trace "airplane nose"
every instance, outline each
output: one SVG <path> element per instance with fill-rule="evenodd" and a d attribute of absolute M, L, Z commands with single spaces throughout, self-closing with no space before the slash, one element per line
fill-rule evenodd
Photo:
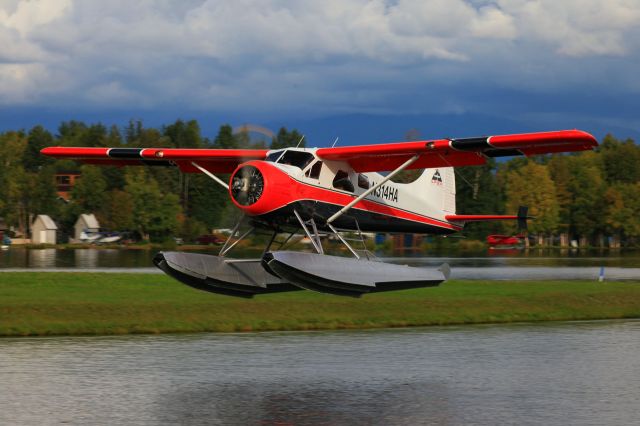
<path fill-rule="evenodd" d="M 251 165 L 245 165 L 237 170 L 232 177 L 230 191 L 233 198 L 239 205 L 248 206 L 255 204 L 260 198 L 264 191 L 264 178 L 259 169 Z"/>

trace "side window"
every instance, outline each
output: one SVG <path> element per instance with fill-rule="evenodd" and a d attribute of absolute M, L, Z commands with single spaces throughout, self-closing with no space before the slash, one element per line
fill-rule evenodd
<path fill-rule="evenodd" d="M 322 166 L 322 161 L 316 161 L 311 168 L 307 170 L 308 171 L 304 174 L 308 177 L 315 179 L 319 179 L 320 174 Z"/>
<path fill-rule="evenodd" d="M 370 188 L 370 184 L 369 180 L 367 176 L 363 174 L 358 174 L 358 186 L 363 189 L 368 189 Z"/>
<path fill-rule="evenodd" d="M 354 186 L 350 180 L 347 172 L 339 170 L 333 180 L 333 187 L 337 189 L 346 190 L 344 191 L 354 192 Z"/>

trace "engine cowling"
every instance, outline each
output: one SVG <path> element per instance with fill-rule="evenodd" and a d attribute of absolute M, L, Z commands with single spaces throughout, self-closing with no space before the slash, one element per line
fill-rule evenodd
<path fill-rule="evenodd" d="M 250 216 L 255 216 L 268 213 L 286 205 L 295 199 L 298 190 L 296 183 L 287 173 L 268 162 L 256 160 L 239 165 L 232 175 L 229 184 L 229 193 L 234 204 Z"/>

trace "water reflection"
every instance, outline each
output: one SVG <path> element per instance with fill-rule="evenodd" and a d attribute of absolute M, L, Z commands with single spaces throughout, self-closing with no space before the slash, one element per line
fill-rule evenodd
<path fill-rule="evenodd" d="M 608 252 L 602 256 L 595 256 L 589 252 L 584 252 L 580 255 L 573 254 L 565 257 L 561 255 L 553 256 L 545 252 L 522 252 L 517 256 L 474 256 L 466 257 L 442 256 L 382 257 L 381 259 L 388 262 L 423 267 L 435 267 L 447 262 L 452 268 L 452 278 L 471 279 L 597 279 L 600 273 L 600 268 L 605 267 L 605 279 L 640 279 L 640 252 Z M 0 269 L 95 269 L 102 270 L 107 268 L 113 271 L 126 271 L 133 267 L 138 272 L 157 272 L 153 266 L 152 259 L 158 250 L 112 249 L 28 249 L 12 246 L 10 250 L 0 251 Z M 246 252 L 239 255 L 258 255 Z"/>
<path fill-rule="evenodd" d="M 57 254 L 56 249 L 39 249 L 37 250 L 29 250 L 27 259 L 30 266 L 34 267 L 43 268 L 48 268 L 56 266 L 56 262 Z"/>
<path fill-rule="evenodd" d="M 75 259 L 74 266 L 81 268 L 96 268 L 98 263 L 99 252 L 96 250 L 74 250 Z"/>
<path fill-rule="evenodd" d="M 180 423 L 194 414 L 211 420 L 213 424 L 234 425 L 276 424 L 355 425 L 386 424 L 390 425 L 453 424 L 448 405 L 451 398 L 446 387 L 439 383 L 419 382 L 398 384 L 385 382 L 360 382 L 346 383 L 338 380 L 314 383 L 293 380 L 286 383 L 272 382 L 225 383 L 217 385 L 201 386 L 183 391 L 177 389 L 175 395 L 164 403 L 157 417 L 164 422 Z"/>
<path fill-rule="evenodd" d="M 153 257 L 159 250 L 113 249 L 55 249 L 51 248 L 43 249 L 30 249 L 15 247 L 11 247 L 11 249 L 0 252 L 0 268 L 108 268 L 112 267 L 123 268 L 151 267 Z"/>
<path fill-rule="evenodd" d="M 3 379 L 0 395 L 0 424 L 192 424 L 251 425 L 276 424 L 317 425 L 424 424 L 447 425 L 543 424 L 574 425 L 635 424 L 640 416 L 640 359 L 640 321 L 603 321 L 546 324 L 440 327 L 421 329 L 293 333 L 230 334 L 22 339 L 0 339 L 0 375 Z"/>

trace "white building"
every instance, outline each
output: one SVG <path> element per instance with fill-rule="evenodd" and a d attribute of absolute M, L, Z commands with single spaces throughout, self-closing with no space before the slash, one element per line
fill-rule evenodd
<path fill-rule="evenodd" d="M 32 243 L 37 244 L 56 244 L 56 233 L 58 228 L 52 219 L 47 215 L 38 215 L 34 221 L 31 227 L 31 237 Z"/>
<path fill-rule="evenodd" d="M 78 218 L 74 226 L 74 238 L 77 240 L 86 239 L 87 234 L 95 233 L 99 232 L 100 225 L 96 218 L 94 214 L 81 214 Z M 84 235 L 81 234 L 84 232 Z"/>

